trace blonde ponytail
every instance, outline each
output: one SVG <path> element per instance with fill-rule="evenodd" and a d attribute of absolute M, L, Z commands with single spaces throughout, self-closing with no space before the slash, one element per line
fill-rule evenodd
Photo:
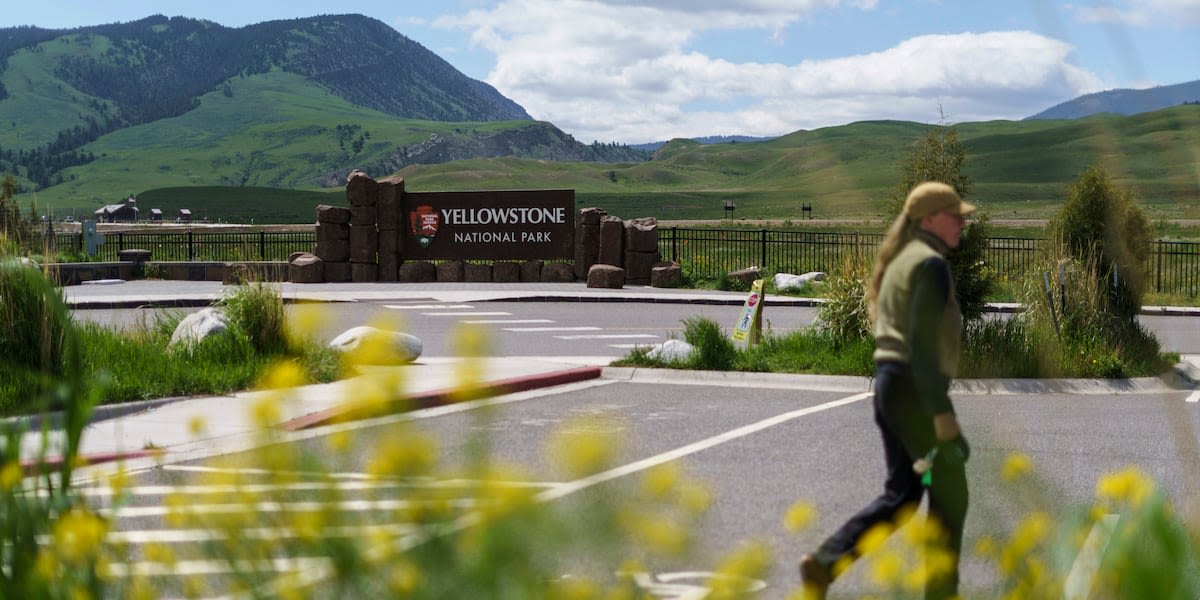
<path fill-rule="evenodd" d="M 878 249 L 871 278 L 866 287 L 866 294 L 868 317 L 873 324 L 876 316 L 876 309 L 881 283 L 885 272 L 889 264 L 907 243 L 914 237 L 919 226 L 918 222 L 910 220 L 906 213 L 902 212 L 889 228 Z"/>

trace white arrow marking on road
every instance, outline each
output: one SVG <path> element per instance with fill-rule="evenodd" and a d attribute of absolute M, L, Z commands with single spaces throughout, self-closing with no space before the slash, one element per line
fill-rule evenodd
<path fill-rule="evenodd" d="M 1109 541 L 1119 519 L 1119 515 L 1113 514 L 1106 514 L 1092 528 L 1072 566 L 1064 585 L 1064 597 L 1068 600 L 1085 600 L 1089 597 L 1094 577 L 1099 570 L 1104 551 Z"/>

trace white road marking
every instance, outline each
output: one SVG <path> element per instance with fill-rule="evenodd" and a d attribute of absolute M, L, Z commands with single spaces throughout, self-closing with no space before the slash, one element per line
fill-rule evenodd
<path fill-rule="evenodd" d="M 1085 600 L 1090 596 L 1093 580 L 1100 567 L 1104 551 L 1108 544 L 1119 520 L 1119 515 L 1113 514 L 1106 514 L 1092 528 L 1069 572 L 1064 585 L 1064 600 Z"/>
<path fill-rule="evenodd" d="M 177 529 L 110 532 L 105 538 L 109 543 L 118 544 L 181 544 L 228 540 L 230 537 L 227 531 L 207 529 Z M 367 525 L 323 528 L 319 533 L 320 537 L 339 538 L 362 538 L 372 533 L 381 532 L 392 536 L 411 535 L 420 530 L 418 526 L 410 524 L 371 524 Z M 259 540 L 280 540 L 301 538 L 301 534 L 288 528 L 263 528 L 239 529 L 237 534 L 239 538 Z"/>
<path fill-rule="evenodd" d="M 447 316 L 451 317 L 492 316 L 510 316 L 513 314 L 509 312 L 498 312 L 476 311 L 470 312 L 427 312 L 419 313 L 423 316 Z"/>
<path fill-rule="evenodd" d="M 651 344 L 641 343 L 643 344 L 609 344 L 608 346 L 613 348 L 622 349 L 630 349 L 628 350 L 639 348 L 648 348 L 652 346 Z"/>
<path fill-rule="evenodd" d="M 683 458 L 687 456 L 801 417 L 850 404 L 873 397 L 873 392 L 866 392 L 814 406 L 785 413 L 728 431 L 722 434 L 698 441 L 661 454 L 637 461 L 561 485 L 536 495 L 538 501 L 553 501 L 605 482 L 623 477 L 663 464 Z"/>
<path fill-rule="evenodd" d="M 574 335 L 554 336 L 556 339 L 569 340 L 602 339 L 618 339 L 641 338 L 658 338 L 659 336 L 651 334 L 593 334 L 591 335 Z"/>
<path fill-rule="evenodd" d="M 218 504 L 191 504 L 181 508 L 162 506 L 125 506 L 97 511 L 103 516 L 114 518 L 129 518 L 160 517 L 174 514 L 189 515 L 202 515 L 244 513 L 248 511 L 261 512 L 320 512 L 328 510 L 332 507 L 346 512 L 385 511 L 406 509 L 435 503 L 433 502 L 416 502 L 405 500 L 357 500 L 355 501 L 327 502 L 308 501 L 288 502 L 265 502 Z M 467 509 L 486 503 L 471 499 L 455 499 L 445 503 L 453 507 Z"/>
<path fill-rule="evenodd" d="M 554 323 L 554 320 L 544 319 L 512 319 L 508 320 L 500 319 L 484 319 L 482 320 L 463 320 L 462 323 L 473 324 L 537 324 Z"/>
<path fill-rule="evenodd" d="M 556 332 L 560 331 L 564 332 L 571 331 L 599 331 L 603 329 L 599 327 L 584 326 L 582 327 L 531 327 L 503 328 L 504 331 L 515 332 Z"/>
<path fill-rule="evenodd" d="M 434 304 L 425 304 L 421 305 L 384 305 L 384 308 L 402 310 L 439 310 L 462 309 L 473 309 L 475 306 L 462 304 L 446 304 L 442 305 Z"/>
<path fill-rule="evenodd" d="M 1192 393 L 1186 400 L 1187 403 L 1200 403 L 1200 390 L 1199 390 Z"/>

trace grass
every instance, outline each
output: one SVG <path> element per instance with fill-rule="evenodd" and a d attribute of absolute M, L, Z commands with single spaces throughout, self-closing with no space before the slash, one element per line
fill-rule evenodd
<path fill-rule="evenodd" d="M 315 342 L 290 337 L 284 318 L 282 299 L 270 286 L 247 283 L 218 301 L 231 322 L 226 334 L 215 336 L 191 347 L 171 347 L 171 337 L 183 315 L 170 311 L 122 332 L 93 323 L 77 324 L 65 319 L 60 326 L 79 342 L 79 365 L 59 363 L 16 365 L 0 374 L 0 415 L 28 414 L 45 408 L 62 409 L 60 401 L 44 402 L 52 381 L 67 369 L 79 369 L 99 392 L 99 404 L 114 404 L 149 399 L 206 394 L 224 394 L 253 387 L 280 361 L 295 362 L 308 383 L 326 382 L 340 378 L 342 366 L 335 351 Z M 14 294 L 7 294 L 1 306 L 11 313 L 12 323 L 30 322 L 18 314 L 34 314 L 38 305 L 30 300 L 14 306 Z M 14 344 L 27 344 L 41 334 L 33 330 L 23 337 L 2 337 L 8 356 L 39 356 L 15 349 Z M 34 269 L 22 268 L 19 274 L 40 277 Z M 60 356 L 60 352 L 46 352 L 47 357 Z M 3 281 L 13 281 L 10 274 Z"/>

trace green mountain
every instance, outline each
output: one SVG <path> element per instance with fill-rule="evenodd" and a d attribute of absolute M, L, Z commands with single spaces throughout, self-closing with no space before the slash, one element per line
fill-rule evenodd
<path fill-rule="evenodd" d="M 584 146 L 551 125 L 531 120 L 525 110 L 484 83 L 468 78 L 439 57 L 379 21 L 354 14 L 263 23 L 235 29 L 193 19 L 156 16 L 134 22 L 63 30 L 47 30 L 29 27 L 0 29 L 0 171 L 15 174 L 24 192 L 35 192 L 44 204 L 112 202 L 127 194 L 162 185 L 258 185 L 287 188 L 312 188 L 336 184 L 354 167 L 382 175 L 407 165 L 475 156 L 514 155 L 556 160 L 602 160 L 645 159 L 647 153 L 609 145 Z"/>

